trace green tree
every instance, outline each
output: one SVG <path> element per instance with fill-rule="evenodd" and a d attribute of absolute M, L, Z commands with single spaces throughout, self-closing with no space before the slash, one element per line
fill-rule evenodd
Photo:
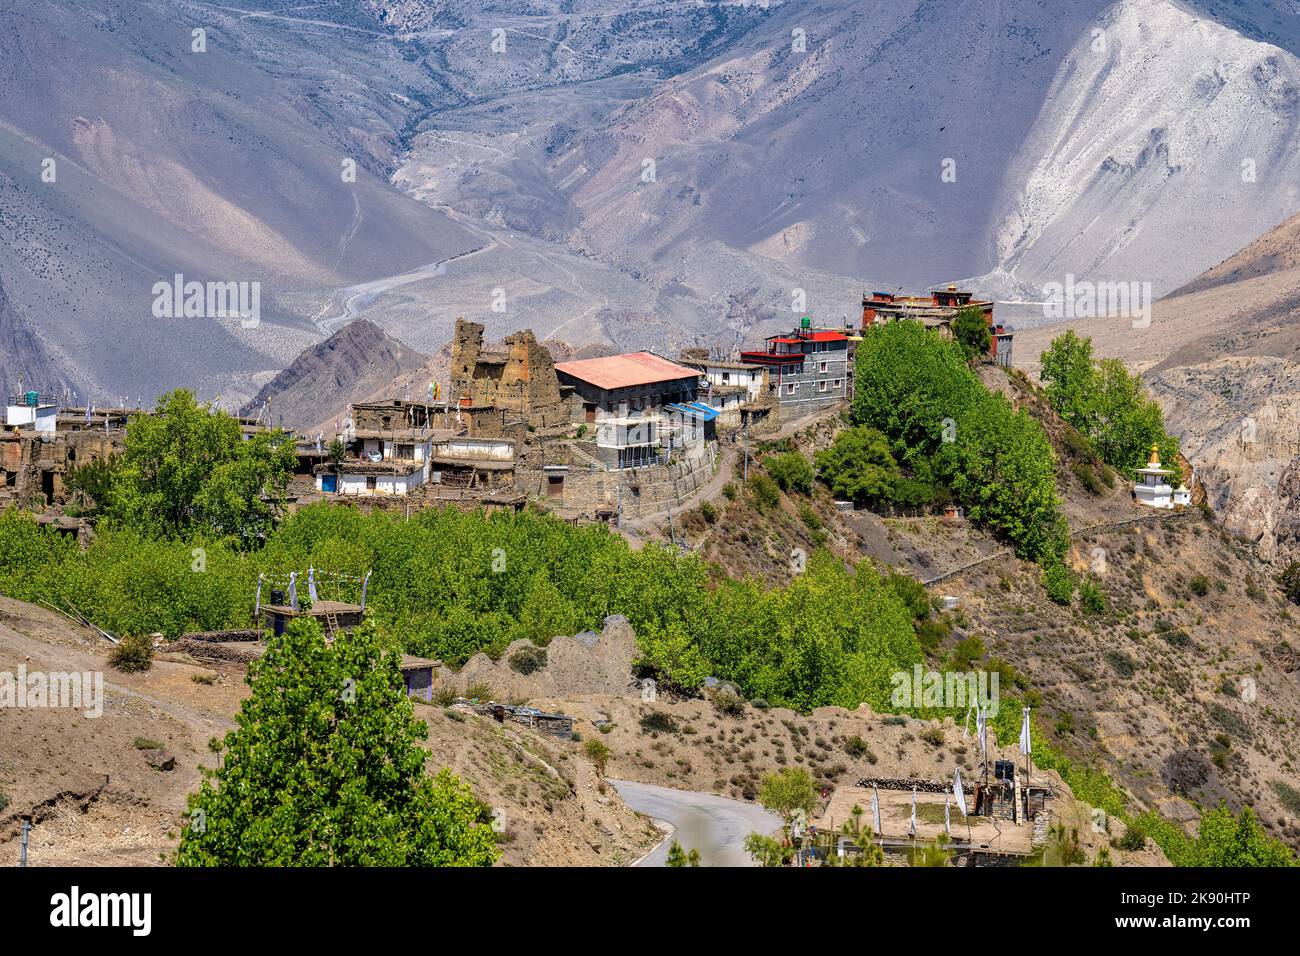
<path fill-rule="evenodd" d="M 1179 452 L 1179 441 L 1167 433 L 1161 407 L 1147 393 L 1138 375 L 1130 374 L 1122 361 L 1114 358 L 1094 361 L 1092 341 L 1070 331 L 1055 339 L 1042 355 L 1040 379 L 1045 382 L 1048 399 L 1063 419 L 1083 434 L 1101 459 L 1126 475 L 1146 463 L 1151 445 L 1158 446 L 1161 460 L 1168 464 L 1176 463 Z"/>
<path fill-rule="evenodd" d="M 666 866 L 676 868 L 699 867 L 701 863 L 701 858 L 698 850 L 693 848 L 687 853 L 681 846 L 676 839 L 673 839 L 668 852 Z"/>
<path fill-rule="evenodd" d="M 585 742 L 584 749 L 587 757 L 594 765 L 599 776 L 603 776 L 608 762 L 611 756 L 611 751 L 602 741 L 591 739 Z"/>
<path fill-rule="evenodd" d="M 841 858 L 838 854 L 836 845 L 831 847 L 832 851 L 828 856 L 831 865 L 849 867 L 876 867 L 884 865 L 884 853 L 882 848 L 875 843 L 876 835 L 870 826 L 865 823 L 865 814 L 861 807 L 854 806 L 850 819 L 841 826 L 841 835 L 860 852 L 850 853 Z M 834 843 L 839 842 L 832 837 Z"/>
<path fill-rule="evenodd" d="M 179 536 L 197 528 L 234 539 L 245 549 L 261 542 L 271 530 L 296 459 L 292 443 L 283 432 L 260 432 L 244 442 L 238 421 L 223 412 L 199 405 L 190 391 L 178 390 L 162 395 L 153 414 L 134 417 L 127 428 L 121 463 L 112 486 L 110 518 L 150 535 Z"/>
<path fill-rule="evenodd" d="M 1222 802 L 1217 808 L 1203 815 L 1199 827 L 1198 838 L 1194 846 L 1189 865 L 1218 868 L 1239 867 L 1289 867 L 1298 865 L 1295 854 L 1282 842 L 1269 836 L 1260 825 L 1254 811 L 1249 807 L 1244 808 L 1239 816 L 1235 816 Z"/>
<path fill-rule="evenodd" d="M 976 307 L 969 306 L 961 309 L 952 324 L 953 336 L 968 361 L 989 353 L 992 338 L 987 321 L 982 311 Z"/>
<path fill-rule="evenodd" d="M 751 833 L 744 840 L 744 851 L 761 867 L 781 867 L 789 864 L 793 858 L 793 850 L 775 838 L 757 833 Z"/>
<path fill-rule="evenodd" d="M 776 773 L 765 776 L 760 783 L 759 802 L 764 808 L 781 816 L 787 827 L 799 811 L 810 815 L 816 807 L 817 793 L 812 777 L 801 767 L 786 767 Z"/>
<path fill-rule="evenodd" d="M 289 865 L 481 866 L 493 863 L 498 855 L 488 809 L 447 769 L 432 778 L 424 770 L 426 752 L 418 743 L 428 735 L 404 692 L 397 651 L 384 646 L 371 622 L 327 645 L 317 623 L 298 619 L 250 666 L 247 681 L 252 691 L 236 717 L 238 728 L 226 735 L 222 762 L 188 801 L 188 817 L 176 858 L 179 865 L 254 866 Z"/>
<path fill-rule="evenodd" d="M 807 458 L 797 451 L 791 451 L 779 455 L 771 456 L 765 459 L 764 464 L 769 474 L 783 491 L 806 493 L 810 491 L 813 478 L 813 469 Z"/>
<path fill-rule="evenodd" d="M 1096 372 L 1094 366 L 1091 338 L 1080 339 L 1072 330 L 1052 340 L 1040 359 L 1040 380 L 1046 383 L 1045 391 L 1050 402 L 1063 419 L 1088 437 L 1095 429 L 1095 398 L 1097 390 Z"/>
<path fill-rule="evenodd" d="M 111 495 L 119 464 L 117 455 L 110 455 L 104 458 L 98 458 L 72 467 L 65 476 L 65 485 L 70 495 L 76 498 L 83 513 L 94 514 L 108 509 L 111 505 Z"/>
<path fill-rule="evenodd" d="M 820 479 L 827 485 L 836 498 L 861 503 L 879 502 L 892 498 L 901 476 L 901 471 L 890 449 L 888 438 L 877 429 L 861 426 L 841 430 L 830 448 L 817 453 L 815 457 Z"/>

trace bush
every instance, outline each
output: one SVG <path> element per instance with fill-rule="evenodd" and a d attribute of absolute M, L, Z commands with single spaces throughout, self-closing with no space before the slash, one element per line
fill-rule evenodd
<path fill-rule="evenodd" d="M 644 733 L 657 733 L 678 734 L 679 726 L 674 718 L 669 713 L 658 711 L 651 711 L 641 717 L 639 722 L 641 729 Z"/>
<path fill-rule="evenodd" d="M 489 701 L 493 699 L 494 695 L 493 688 L 485 682 L 480 681 L 468 686 L 464 695 L 469 700 Z"/>
<path fill-rule="evenodd" d="M 1128 825 L 1123 836 L 1111 842 L 1116 849 L 1132 852 L 1143 850 L 1146 846 L 1146 835 L 1138 824 L 1135 823 Z"/>
<path fill-rule="evenodd" d="M 799 508 L 799 514 L 800 518 L 808 529 L 815 532 L 822 530 L 822 523 L 816 512 L 808 502 L 801 502 Z"/>
<path fill-rule="evenodd" d="M 125 637 L 108 654 L 108 663 L 115 669 L 124 673 L 137 673 L 149 670 L 152 664 L 153 648 L 153 640 L 147 635 L 140 634 Z"/>
<path fill-rule="evenodd" d="M 1300 561 L 1292 561 L 1278 578 L 1278 584 L 1282 584 L 1282 591 L 1287 597 L 1291 604 L 1300 604 Z"/>
<path fill-rule="evenodd" d="M 547 662 L 547 649 L 535 646 L 529 646 L 521 648 L 511 655 L 508 661 L 510 668 L 521 675 L 529 675 L 545 667 Z"/>
<path fill-rule="evenodd" d="M 584 747 L 584 752 L 587 757 L 595 766 L 598 774 L 603 776 L 608 762 L 611 756 L 611 751 L 604 743 L 596 739 L 586 740 Z"/>
<path fill-rule="evenodd" d="M 1125 679 L 1132 678 L 1138 667 L 1137 662 L 1124 652 L 1117 650 L 1109 650 L 1104 655 L 1106 660 L 1120 677 Z"/>
<path fill-rule="evenodd" d="M 708 501 L 703 501 L 699 508 L 701 516 L 707 523 L 712 524 L 717 520 L 717 511 L 714 505 Z"/>
<path fill-rule="evenodd" d="M 729 500 L 735 500 L 737 496 L 737 486 L 732 482 L 728 482 L 722 486 L 722 494 Z"/>
<path fill-rule="evenodd" d="M 831 447 L 815 455 L 820 480 L 828 486 L 834 497 L 862 504 L 890 500 L 895 497 L 902 473 L 890 449 L 887 436 L 878 430 L 865 427 L 853 427 L 840 432 Z"/>
<path fill-rule="evenodd" d="M 148 738 L 136 737 L 133 741 L 133 747 L 137 750 L 155 750 L 164 748 L 162 743 Z"/>
<path fill-rule="evenodd" d="M 728 691 L 719 691 L 713 694 L 713 702 L 719 711 L 728 716 L 738 717 L 744 713 L 744 699 L 735 694 Z"/>
<path fill-rule="evenodd" d="M 935 747 L 939 747 L 943 746 L 945 738 L 943 728 L 938 725 L 929 725 L 919 733 L 920 739 L 931 746 Z"/>
<path fill-rule="evenodd" d="M 791 451 L 783 454 L 767 458 L 764 463 L 769 474 L 783 491 L 805 493 L 810 491 L 813 478 L 813 469 L 807 458 L 797 451 Z"/>
<path fill-rule="evenodd" d="M 1209 592 L 1210 586 L 1210 580 L 1205 574 L 1199 574 L 1191 578 L 1188 585 L 1190 592 L 1196 596 L 1203 597 Z"/>
<path fill-rule="evenodd" d="M 749 493 L 753 504 L 756 510 L 762 513 L 779 506 L 780 494 L 777 484 L 767 475 L 760 473 L 753 476 L 749 482 Z"/>
<path fill-rule="evenodd" d="M 1079 586 L 1080 605 L 1084 612 L 1091 615 L 1098 615 L 1103 613 L 1107 610 L 1108 602 L 1103 592 L 1091 578 L 1085 578 Z"/>
<path fill-rule="evenodd" d="M 1049 598 L 1054 602 L 1062 606 L 1069 605 L 1073 598 L 1075 587 L 1075 578 L 1072 572 L 1060 561 L 1054 561 L 1044 566 L 1042 573 L 1042 582 Z"/>

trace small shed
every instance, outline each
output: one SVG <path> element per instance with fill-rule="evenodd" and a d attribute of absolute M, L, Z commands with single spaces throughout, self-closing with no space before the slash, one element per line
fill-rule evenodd
<path fill-rule="evenodd" d="M 435 671 L 442 666 L 442 662 L 403 654 L 400 667 L 407 696 L 419 696 L 427 702 L 432 702 Z"/>

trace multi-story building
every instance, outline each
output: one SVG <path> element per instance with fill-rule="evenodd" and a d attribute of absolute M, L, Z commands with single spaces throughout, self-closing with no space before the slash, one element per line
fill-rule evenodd
<path fill-rule="evenodd" d="M 719 413 L 697 399 L 701 380 L 700 370 L 680 365 L 653 353 L 641 352 L 560 363 L 555 366 L 562 389 L 569 394 L 571 421 L 594 432 L 594 442 L 589 445 L 592 457 L 607 469 L 641 467 L 661 463 L 676 450 L 696 449 L 706 438 L 706 432 Z"/>
<path fill-rule="evenodd" d="M 952 337 L 952 325 L 959 313 L 968 308 L 978 309 L 984 317 L 991 338 L 988 357 L 1004 367 L 1011 367 L 1013 333 L 994 321 L 994 302 L 990 300 L 975 300 L 971 292 L 959 290 L 955 285 L 948 285 L 946 289 L 933 291 L 927 295 L 916 296 L 877 291 L 863 294 L 863 314 L 862 325 L 864 329 L 902 319 L 917 321 L 948 338 Z"/>
<path fill-rule="evenodd" d="M 783 418 L 831 405 L 844 400 L 851 394 L 850 341 L 847 333 L 825 329 L 814 329 L 806 316 L 798 329 L 790 333 L 768 337 L 766 351 L 741 351 L 740 357 L 742 364 L 763 368 L 768 372 L 768 386 L 778 403 Z"/>

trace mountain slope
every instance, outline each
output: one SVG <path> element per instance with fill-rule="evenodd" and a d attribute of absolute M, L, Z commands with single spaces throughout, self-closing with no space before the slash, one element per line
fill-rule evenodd
<path fill-rule="evenodd" d="M 323 342 L 307 348 L 286 368 L 265 385 L 240 413 L 255 416 L 264 406 L 269 408 L 273 422 L 298 429 L 313 429 L 322 423 L 322 416 L 338 413 L 349 403 L 366 399 L 398 376 L 423 367 L 427 357 L 404 346 L 367 320 L 359 320 L 344 327 Z"/>

